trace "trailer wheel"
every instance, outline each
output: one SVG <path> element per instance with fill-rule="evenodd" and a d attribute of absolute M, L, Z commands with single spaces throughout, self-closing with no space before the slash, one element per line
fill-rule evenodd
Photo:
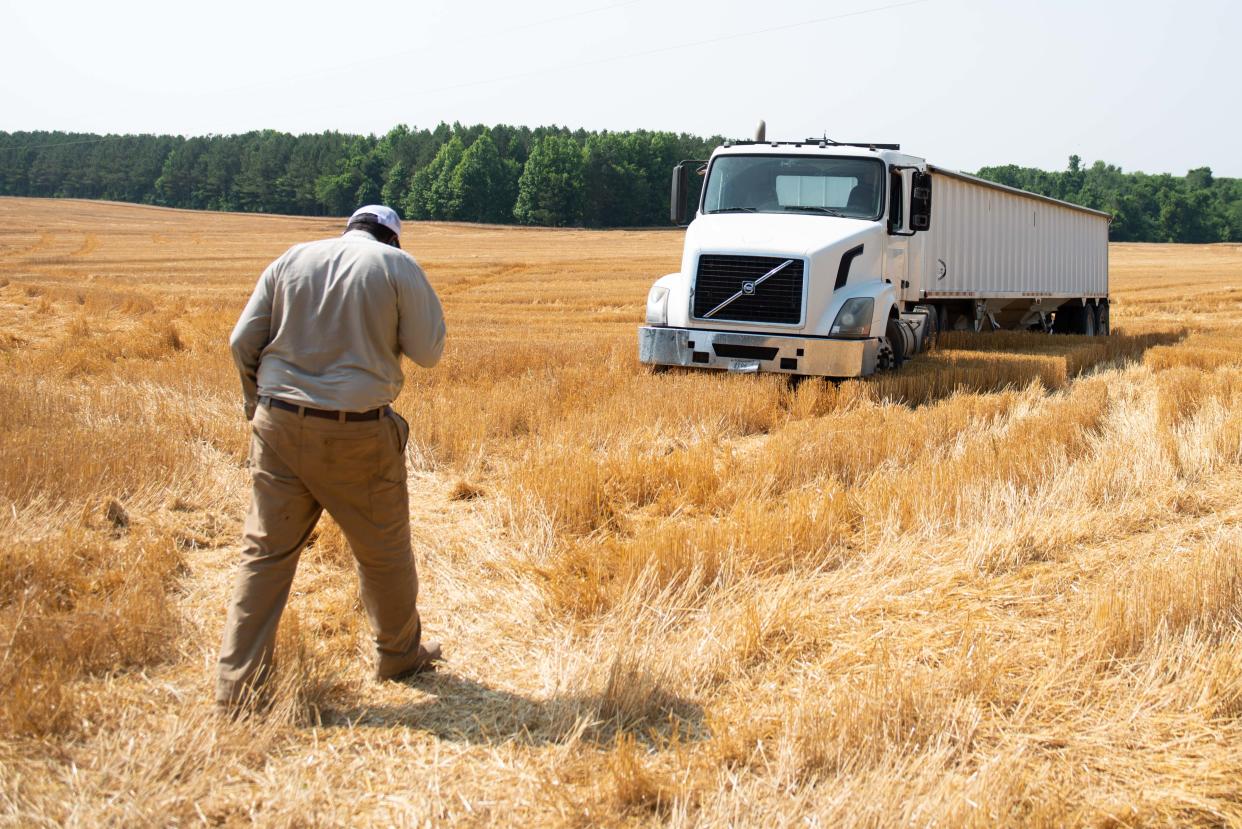
<path fill-rule="evenodd" d="M 926 328 L 922 344 L 924 352 L 935 348 L 941 328 L 940 321 L 940 312 L 933 308 L 931 313 L 927 315 Z"/>
<path fill-rule="evenodd" d="M 1091 316 L 1092 312 L 1087 306 L 1074 303 L 1063 305 L 1056 309 L 1053 327 L 1053 333 L 1060 334 L 1084 334 L 1086 325 L 1085 319 Z"/>
<path fill-rule="evenodd" d="M 1109 307 L 1107 301 L 1100 301 L 1096 307 L 1096 334 L 1099 336 L 1109 336 L 1110 332 L 1109 313 Z"/>
<path fill-rule="evenodd" d="M 915 336 L 916 352 L 921 353 L 927 351 L 934 347 L 939 331 L 938 321 L 939 317 L 938 309 L 932 305 L 916 305 L 913 309 L 914 314 L 922 314 L 924 319 L 921 337 Z"/>
<path fill-rule="evenodd" d="M 1085 305 L 1082 310 L 1082 324 L 1081 333 L 1087 336 L 1092 337 L 1096 336 L 1097 331 L 1096 322 L 1096 314 L 1093 306 Z"/>

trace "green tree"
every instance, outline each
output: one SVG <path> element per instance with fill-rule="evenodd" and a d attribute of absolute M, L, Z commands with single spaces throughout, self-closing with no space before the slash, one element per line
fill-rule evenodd
<path fill-rule="evenodd" d="M 1210 168 L 1205 166 L 1188 171 L 1186 178 L 1187 187 L 1192 190 L 1208 190 L 1212 188 L 1214 181 L 1213 173 Z"/>
<path fill-rule="evenodd" d="M 315 182 L 315 192 L 318 202 L 328 215 L 349 215 L 358 205 L 377 202 L 381 194 L 383 157 L 381 153 L 377 152 L 377 143 L 373 138 L 354 136 L 339 148 L 339 152 L 329 171 L 319 176 Z"/>
<path fill-rule="evenodd" d="M 1070 201 L 1077 201 L 1077 195 L 1081 192 L 1086 176 L 1081 164 L 1081 159 L 1077 154 L 1073 154 L 1069 157 L 1067 171 L 1060 177 L 1059 198 Z"/>
<path fill-rule="evenodd" d="M 515 196 L 510 192 L 509 173 L 489 132 L 484 130 L 464 152 L 452 175 L 449 186 L 449 216 L 454 219 L 478 222 L 504 222 L 512 212 Z"/>
<path fill-rule="evenodd" d="M 533 146 L 518 183 L 518 194 L 513 214 L 520 223 L 553 226 L 563 226 L 575 224 L 580 220 L 584 165 L 582 149 L 572 137 L 551 134 L 539 139 Z"/>
<path fill-rule="evenodd" d="M 388 171 L 385 175 L 384 183 L 381 189 L 381 202 L 386 205 L 398 207 L 403 203 L 409 192 L 411 176 L 403 162 L 397 161 Z"/>
<path fill-rule="evenodd" d="M 445 219 L 450 217 L 452 206 L 452 177 L 464 153 L 464 147 L 460 138 L 454 134 L 440 149 L 433 160 L 414 174 L 411 187 L 403 208 L 404 215 L 417 219 Z"/>
<path fill-rule="evenodd" d="M 1179 188 L 1166 190 L 1161 201 L 1159 215 L 1159 228 L 1165 242 L 1206 243 L 1222 240 L 1217 224 L 1217 218 L 1212 211 L 1210 194 L 1202 190 L 1186 192 Z"/>
<path fill-rule="evenodd" d="M 201 138 L 192 138 L 172 150 L 165 158 L 161 168 L 161 173 L 154 183 L 156 203 L 170 206 L 192 208 L 202 208 L 195 196 L 195 184 L 200 174 L 200 160 L 207 140 Z"/>
<path fill-rule="evenodd" d="M 243 146 L 240 166 L 234 185 L 238 205 L 241 210 L 255 212 L 289 212 L 292 207 L 292 200 L 285 188 L 278 187 L 277 183 L 288 163 L 292 137 L 272 131 L 254 134 Z"/>
<path fill-rule="evenodd" d="M 350 173 L 343 172 L 336 174 L 326 174 L 319 177 L 315 184 L 315 193 L 316 199 L 326 215 L 337 216 L 347 216 L 357 207 L 355 195 L 357 191 L 358 183 Z"/>
<path fill-rule="evenodd" d="M 587 226 L 598 227 L 636 226 L 646 223 L 646 207 L 650 200 L 650 188 L 644 167 L 641 140 L 636 136 L 610 133 L 589 136 L 584 147 L 584 175 L 583 220 Z"/>
<path fill-rule="evenodd" d="M 241 165 L 241 141 L 235 137 L 223 136 L 213 136 L 209 139 L 195 183 L 195 198 L 205 209 L 231 211 L 238 208 L 234 186 L 235 180 Z"/>

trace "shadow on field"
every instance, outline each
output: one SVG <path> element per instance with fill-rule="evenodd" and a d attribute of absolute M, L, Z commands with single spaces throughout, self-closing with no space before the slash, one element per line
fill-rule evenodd
<path fill-rule="evenodd" d="M 865 378 L 839 379 L 783 374 L 793 395 L 804 394 L 811 414 L 819 415 L 841 403 L 863 400 L 896 403 L 915 407 L 933 403 L 957 394 L 984 394 L 1025 387 L 1035 381 L 1051 392 L 1067 387 L 1078 377 L 1093 370 L 1124 366 L 1142 360 L 1149 349 L 1181 342 L 1189 333 L 1184 327 L 1138 332 L 1116 330 L 1107 338 L 1012 331 L 980 333 L 946 332 L 932 349 L 906 361 L 900 370 L 881 372 Z M 652 372 L 686 376 L 700 376 L 703 369 L 659 367 Z M 753 381 L 761 375 L 741 375 Z"/>
<path fill-rule="evenodd" d="M 404 705 L 376 705 L 320 711 L 322 727 L 369 728 L 405 727 L 426 732 L 446 741 L 482 745 L 520 744 L 530 746 L 564 743 L 576 737 L 584 741 L 605 746 L 624 734 L 651 745 L 662 745 L 674 739 L 683 742 L 708 738 L 701 705 L 657 689 L 649 689 L 640 706 L 618 707 L 618 700 L 603 694 L 555 696 L 545 699 L 533 699 L 443 671 L 410 679 L 404 683 L 430 696 Z"/>
<path fill-rule="evenodd" d="M 1094 369 L 1118 366 L 1137 361 L 1151 348 L 1178 342 L 1186 336 L 1185 329 L 1132 333 L 1117 330 L 1109 338 L 1065 335 L 1052 336 L 1032 332 L 945 333 L 933 350 L 908 362 L 900 371 L 876 375 L 865 381 L 876 398 L 916 406 L 937 401 L 957 393 L 991 393 L 1039 382 L 1048 392 L 1064 388 L 1079 376 Z"/>
<path fill-rule="evenodd" d="M 1141 360 L 1151 348 L 1177 343 L 1188 335 L 1184 328 L 1136 333 L 1117 330 L 1107 338 L 1003 331 L 986 333 L 947 332 L 932 350 L 909 360 L 898 371 L 878 373 L 865 379 L 826 381 L 840 390 L 850 390 L 846 399 L 860 398 L 917 406 L 933 403 L 958 393 L 993 393 L 1038 382 L 1050 392 L 1067 387 L 1077 377 L 1094 369 L 1120 366 Z M 820 378 L 791 377 L 791 387 L 795 389 Z"/>

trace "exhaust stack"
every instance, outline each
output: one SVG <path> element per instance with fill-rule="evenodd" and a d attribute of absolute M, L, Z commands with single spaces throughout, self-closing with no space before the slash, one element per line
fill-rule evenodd
<path fill-rule="evenodd" d="M 755 142 L 761 143 L 766 141 L 766 122 L 763 120 L 759 120 L 755 133 Z"/>

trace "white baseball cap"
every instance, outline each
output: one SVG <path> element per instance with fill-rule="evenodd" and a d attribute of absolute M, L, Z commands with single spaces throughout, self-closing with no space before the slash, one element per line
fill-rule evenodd
<path fill-rule="evenodd" d="M 385 205 L 367 205 L 357 209 L 350 218 L 349 225 L 359 222 L 366 222 L 380 225 L 386 228 L 399 238 L 401 234 L 401 220 L 396 211 Z"/>

